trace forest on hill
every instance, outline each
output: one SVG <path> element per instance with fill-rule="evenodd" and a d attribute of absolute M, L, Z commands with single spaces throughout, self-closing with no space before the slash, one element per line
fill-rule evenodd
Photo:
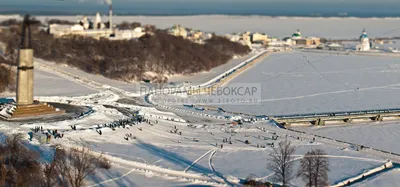
<path fill-rule="evenodd" d="M 15 91 L 15 80 L 16 80 L 15 76 L 16 74 L 11 69 L 6 67 L 7 66 L 1 65 L 1 63 L 2 61 L 0 56 L 0 93 L 6 91 Z"/>
<path fill-rule="evenodd" d="M 191 74 L 209 70 L 226 63 L 235 55 L 244 55 L 250 52 L 249 47 L 243 45 L 229 40 L 220 36 L 214 36 L 210 39 L 204 41 L 204 44 L 199 44 L 183 38 L 174 36 L 169 34 L 165 31 L 150 27 L 151 32 L 136 40 L 110 40 L 103 38 L 98 40 L 90 37 L 71 35 L 66 37 L 56 38 L 39 28 L 41 24 L 38 21 L 32 29 L 32 42 L 35 57 L 75 67 L 92 74 L 100 74 L 109 78 L 128 82 L 148 79 L 154 82 L 167 82 L 167 75 L 182 74 Z M 21 28 L 20 24 L 16 21 L 8 20 L 0 24 L 9 26 L 11 28 L 0 32 L 0 41 L 7 45 L 7 49 L 3 55 L 10 65 L 17 65 L 17 51 L 20 40 L 19 35 Z M 61 21 L 53 20 L 53 22 L 63 22 Z M 135 22 L 131 24 L 139 24 Z"/>

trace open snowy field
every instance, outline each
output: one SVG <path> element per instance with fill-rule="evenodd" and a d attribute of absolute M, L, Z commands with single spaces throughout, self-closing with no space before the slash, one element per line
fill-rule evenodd
<path fill-rule="evenodd" d="M 87 94 L 92 94 L 98 92 L 83 85 L 75 83 L 71 81 L 65 79 L 54 74 L 46 72 L 41 70 L 35 69 L 34 75 L 34 82 L 35 86 L 34 93 L 35 96 L 79 96 Z"/>
<path fill-rule="evenodd" d="M 219 75 L 224 72 L 234 67 L 242 62 L 247 59 L 250 58 L 256 54 L 257 53 L 252 52 L 247 55 L 233 59 L 226 63 L 220 66 L 214 68 L 207 72 L 202 72 L 192 75 L 177 76 L 173 76 L 167 80 L 169 81 L 167 82 L 174 82 L 179 83 L 186 82 L 184 81 L 190 82 L 194 85 L 200 84 L 208 81 Z"/>
<path fill-rule="evenodd" d="M 83 85 L 65 79 L 55 74 L 48 72 L 35 68 L 34 71 L 34 85 L 35 83 L 34 92 L 34 96 L 79 96 L 83 95 L 96 93 L 97 91 Z M 0 97 L 15 97 L 15 93 L 0 93 Z"/>
<path fill-rule="evenodd" d="M 333 126 L 317 127 L 309 127 L 295 128 L 299 130 L 304 131 L 323 136 L 355 143 L 361 145 L 363 145 L 391 152 L 400 154 L 400 146 L 395 146 L 400 139 L 399 131 L 400 131 L 400 122 L 380 122 L 378 123 L 354 124 Z"/>
<path fill-rule="evenodd" d="M 40 59 L 35 59 L 35 63 L 39 65 L 44 65 L 47 67 L 53 68 L 57 70 L 63 71 L 73 75 L 76 75 L 85 79 L 93 81 L 100 83 L 104 85 L 111 85 L 115 87 L 123 89 L 127 91 L 135 92 L 135 91 L 139 90 L 140 86 L 138 83 L 129 83 L 115 80 L 107 78 L 101 75 L 88 73 L 74 67 L 66 66 L 68 65 L 57 64 L 54 62 L 52 62 Z"/>
<path fill-rule="evenodd" d="M 232 105 L 227 105 L 221 106 L 227 111 L 231 111 L 262 115 L 295 114 L 302 113 L 325 112 L 389 108 L 395 108 L 400 106 L 400 99 L 395 96 L 400 94 L 400 59 L 391 57 L 376 57 L 305 53 L 295 51 L 286 53 L 273 54 L 255 66 L 236 77 L 230 84 L 262 83 L 262 96 L 261 103 L 257 105 L 244 105 L 240 106 Z"/>
<path fill-rule="evenodd" d="M 378 37 L 400 36 L 400 29 L 397 30 L 400 18 L 314 18 L 292 17 L 278 17 L 256 16 L 234 16 L 210 15 L 208 16 L 122 16 L 113 16 L 114 23 L 119 23 L 123 21 L 134 22 L 139 22 L 143 24 L 153 24 L 160 28 L 166 28 L 171 27 L 175 24 L 181 24 L 182 26 L 212 32 L 219 34 L 238 33 L 248 31 L 265 33 L 271 36 L 279 37 L 280 38 L 290 36 L 299 28 L 305 36 L 310 36 L 332 38 L 358 38 L 363 28 L 366 28 L 371 38 Z M 52 18 L 74 21 L 78 20 L 76 16 L 38 16 L 38 20 L 54 19 Z M 103 17 L 104 21 L 108 18 Z M 93 17 L 96 15 L 90 15 Z"/>

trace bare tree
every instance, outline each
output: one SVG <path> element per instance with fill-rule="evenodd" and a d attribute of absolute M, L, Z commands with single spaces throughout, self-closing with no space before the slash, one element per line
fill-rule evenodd
<path fill-rule="evenodd" d="M 6 181 L 7 169 L 5 164 L 1 164 L 0 167 L 0 186 L 5 186 Z"/>
<path fill-rule="evenodd" d="M 317 186 L 327 186 L 328 184 L 328 178 L 329 164 L 328 158 L 325 156 L 326 154 L 323 150 L 319 149 L 316 149 L 314 152 L 314 166 L 315 170 L 314 179 L 314 184 Z"/>
<path fill-rule="evenodd" d="M 254 177 L 250 176 L 246 178 L 243 184 L 244 187 L 273 187 L 273 184 L 269 182 L 264 182 L 253 179 L 253 178 Z"/>
<path fill-rule="evenodd" d="M 57 149 L 54 162 L 55 162 L 55 166 L 59 172 L 62 178 L 60 179 L 64 185 L 68 183 L 73 187 L 79 187 L 83 186 L 85 178 L 89 175 L 93 175 L 97 168 L 102 168 L 109 169 L 104 167 L 104 162 L 108 162 L 102 155 L 98 156 L 94 156 L 86 146 L 81 148 L 71 148 L 67 150 Z"/>
<path fill-rule="evenodd" d="M 40 186 L 42 181 L 41 174 L 41 165 L 39 161 L 39 154 L 35 151 L 28 148 L 24 146 L 23 138 L 23 134 L 14 134 L 6 138 L 5 144 L 0 145 L 0 186 Z"/>
<path fill-rule="evenodd" d="M 10 157 L 9 158 L 10 163 L 15 166 L 16 165 L 18 161 L 22 160 L 21 157 L 25 155 L 21 154 L 21 153 L 24 149 L 24 147 L 20 145 L 22 144 L 20 142 L 22 141 L 23 137 L 23 135 L 19 133 L 18 134 L 14 134 L 6 138 L 6 145 L 8 149 L 8 151 L 7 151 Z"/>
<path fill-rule="evenodd" d="M 14 134 L 7 137 L 5 143 L 0 143 L 0 186 L 33 186 L 48 187 L 67 186 L 78 187 L 83 186 L 85 178 L 89 175 L 93 174 L 97 168 L 109 169 L 111 166 L 108 160 L 101 155 L 99 156 L 94 156 L 87 147 L 80 148 L 62 149 L 57 146 L 52 162 L 43 164 L 40 161 L 39 154 L 25 145 L 23 134 Z"/>
<path fill-rule="evenodd" d="M 301 177 L 307 182 L 307 186 L 311 187 L 314 186 L 327 186 L 328 184 L 328 180 L 329 162 L 327 157 L 325 156 L 326 154 L 323 150 L 319 149 L 315 149 L 317 150 L 308 151 L 300 162 L 301 164 L 297 175 Z"/>
<path fill-rule="evenodd" d="M 295 151 L 295 147 L 291 145 L 291 142 L 286 139 L 285 140 L 279 143 L 278 148 L 274 148 L 272 153 L 270 155 L 268 166 L 271 170 L 275 172 L 274 179 L 275 180 L 281 182 L 282 182 L 282 186 L 287 186 L 292 178 L 293 178 L 293 172 L 292 167 L 293 169 L 292 155 L 293 155 Z"/>
<path fill-rule="evenodd" d="M 131 29 L 130 25 L 131 24 L 125 21 L 124 21 L 118 25 L 118 28 L 122 30 L 129 29 Z"/>
<path fill-rule="evenodd" d="M 312 151 L 308 151 L 305 155 L 303 159 L 301 159 L 300 164 L 299 170 L 298 171 L 297 176 L 302 178 L 306 183 L 307 181 L 307 186 L 312 187 L 313 185 L 314 162 L 313 157 Z"/>
<path fill-rule="evenodd" d="M 59 174 L 55 166 L 55 162 L 51 162 L 53 163 L 48 163 L 44 164 L 42 171 L 44 176 L 43 183 L 43 187 L 51 187 L 58 186 L 60 182 L 62 185 L 62 182 L 58 180 Z"/>

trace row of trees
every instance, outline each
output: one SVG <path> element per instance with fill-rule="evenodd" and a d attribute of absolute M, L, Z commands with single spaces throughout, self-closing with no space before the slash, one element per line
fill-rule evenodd
<path fill-rule="evenodd" d="M 291 142 L 286 139 L 279 143 L 278 147 L 273 149 L 273 151 L 270 155 L 268 166 L 268 168 L 275 172 L 274 178 L 273 179 L 277 182 L 282 183 L 282 186 L 288 186 L 290 182 L 295 176 L 300 177 L 306 182 L 308 187 L 323 186 L 328 186 L 328 180 L 329 162 L 325 152 L 320 149 L 312 150 L 308 151 L 300 161 L 300 166 L 296 174 L 293 170 L 294 163 L 293 156 L 295 152 L 295 147 L 291 143 Z"/>
<path fill-rule="evenodd" d="M 12 26 L 17 25 L 22 23 L 22 22 L 16 19 L 10 19 L 6 20 L 5 20 L 1 22 L 0 21 L 0 26 Z M 32 24 L 37 25 L 41 25 L 41 21 L 34 18 L 32 18 L 31 21 Z"/>
<path fill-rule="evenodd" d="M 16 86 L 15 80 L 16 76 L 14 71 L 11 70 L 11 66 L 5 64 L 9 63 L 7 62 L 6 62 L 4 58 L 0 56 L 0 93 L 6 91 L 15 91 Z"/>
<path fill-rule="evenodd" d="M 64 63 L 76 67 L 89 73 L 100 74 L 108 78 L 126 81 L 149 79 L 151 80 L 166 81 L 166 75 L 181 74 L 189 74 L 204 71 L 208 71 L 213 68 L 228 62 L 235 55 L 244 55 L 251 51 L 249 48 L 238 43 L 232 42 L 225 38 L 216 36 L 211 39 L 205 41 L 205 44 L 200 44 L 194 43 L 181 37 L 173 36 L 162 30 L 156 30 L 153 27 L 146 30 L 155 30 L 150 34 L 146 34 L 138 40 L 120 40 L 116 41 L 112 40 L 104 39 L 97 40 L 91 37 L 77 36 L 71 36 L 60 38 L 55 38 L 47 33 L 38 29 L 33 29 L 33 45 L 35 57 L 60 63 Z M 0 35 L 0 41 L 6 43 L 7 47 L 7 51 L 10 56 L 15 55 L 19 40 L 20 26 L 16 26 L 8 31 L 3 31 Z M 121 25 L 130 28 L 139 25 L 139 23 L 126 24 Z"/>
<path fill-rule="evenodd" d="M 121 29 L 135 29 L 136 27 L 140 27 L 141 25 L 142 24 L 138 22 L 134 22 L 130 23 L 126 21 L 124 21 L 118 25 L 118 28 Z"/>
<path fill-rule="evenodd" d="M 47 24 L 55 24 L 68 25 L 72 25 L 77 24 L 76 22 L 72 22 L 67 20 L 51 19 L 50 20 L 46 20 Z"/>
<path fill-rule="evenodd" d="M 64 186 L 79 187 L 84 186 L 84 179 L 88 176 L 94 174 L 97 169 L 109 169 L 111 166 L 108 160 L 101 155 L 97 156 L 92 155 L 89 149 L 85 147 L 81 148 L 75 148 L 65 149 L 59 146 L 54 148 L 54 155 L 52 159 L 41 163 L 41 159 L 39 153 L 24 146 L 23 135 L 21 134 L 15 134 L 8 137 L 4 143 L 0 143 L 0 186 L 23 186 L 51 187 Z"/>
<path fill-rule="evenodd" d="M 15 84 L 15 74 L 11 69 L 9 65 L 13 64 L 12 63 L 11 60 L 6 59 L 4 54 L 1 54 L 5 52 L 1 50 L 3 49 L 0 49 L 0 93 L 5 91 L 8 90 L 12 91 L 13 89 L 12 85 Z M 7 20 L 0 22 L 0 26 L 7 26 L 14 25 L 20 23 L 15 19 L 11 19 Z"/>

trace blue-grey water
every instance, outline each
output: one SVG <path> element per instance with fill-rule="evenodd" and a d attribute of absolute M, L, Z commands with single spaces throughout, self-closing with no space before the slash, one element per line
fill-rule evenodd
<path fill-rule="evenodd" d="M 114 13 L 118 15 L 207 15 L 211 14 L 230 15 L 253 15 L 276 16 L 292 16 L 315 17 L 400 17 L 400 0 L 350 0 L 346 1 L 340 0 L 283 0 L 279 1 L 275 0 L 249 0 L 237 1 L 219 0 L 211 1 L 207 0 L 201 1 L 192 0 L 180 1 L 170 1 L 166 0 L 162 1 L 150 0 L 146 1 L 124 0 L 116 0 L 113 5 Z M 13 0 L 0 0 L 0 14 L 23 14 L 28 13 L 36 15 L 63 15 L 90 14 L 97 12 L 101 12 L 105 13 L 109 10 L 107 5 L 98 3 L 102 0 L 81 0 L 82 3 L 73 3 L 69 0 Z"/>

